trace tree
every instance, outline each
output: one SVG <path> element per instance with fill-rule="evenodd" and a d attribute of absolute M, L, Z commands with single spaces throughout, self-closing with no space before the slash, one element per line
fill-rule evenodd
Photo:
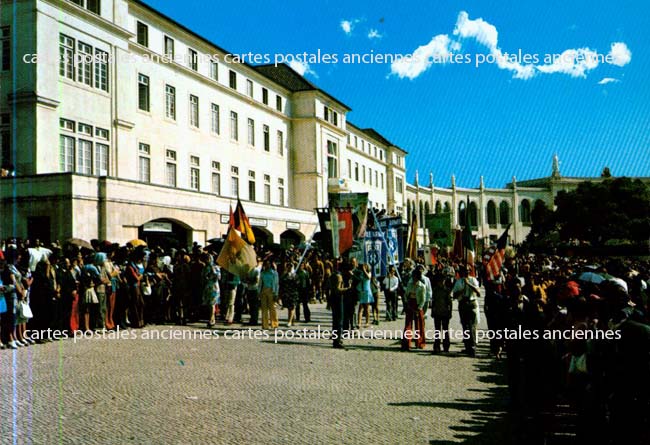
<path fill-rule="evenodd" d="M 609 167 L 605 166 L 601 174 L 601 177 L 604 178 L 611 178 L 612 175 L 611 174 Z"/>

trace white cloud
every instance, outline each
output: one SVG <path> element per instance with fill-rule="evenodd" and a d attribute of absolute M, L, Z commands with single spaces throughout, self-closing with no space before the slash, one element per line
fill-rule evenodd
<path fill-rule="evenodd" d="M 517 56 L 519 51 L 526 55 L 521 49 L 516 53 L 504 53 L 499 46 L 498 41 L 499 34 L 495 26 L 481 18 L 471 19 L 466 11 L 460 11 L 453 32 L 457 39 L 451 40 L 447 34 L 441 34 L 433 38 L 429 44 L 419 47 L 413 52 L 413 56 L 425 56 L 426 58 L 414 57 L 410 60 L 400 60 L 391 64 L 391 74 L 395 74 L 402 78 L 414 79 L 429 68 L 432 63 L 426 57 L 435 54 L 442 56 L 448 56 L 450 52 L 460 53 L 463 39 L 472 39 L 477 43 L 487 48 L 491 60 L 498 68 L 512 72 L 513 78 L 527 80 L 538 74 L 562 73 L 574 77 L 580 77 L 585 78 L 588 72 L 597 68 L 604 56 L 589 48 L 567 49 L 554 59 L 545 61 L 545 54 L 537 55 L 538 60 L 532 57 L 524 63 Z M 611 49 L 608 55 L 612 65 L 623 66 L 631 62 L 631 53 L 626 44 L 622 42 L 616 42 L 611 44 Z M 445 64 L 445 60 L 432 62 Z M 484 64 L 489 64 L 490 60 L 486 58 Z"/>
<path fill-rule="evenodd" d="M 499 68 L 512 71 L 514 78 L 523 79 L 528 79 L 534 76 L 535 72 L 533 66 L 529 64 L 523 65 L 518 61 L 503 54 L 501 50 L 498 46 L 498 32 L 495 26 L 487 22 L 480 18 L 471 20 L 467 12 L 461 11 L 458 16 L 455 28 L 453 34 L 463 38 L 472 38 L 482 45 L 488 48 Z"/>
<path fill-rule="evenodd" d="M 380 39 L 383 37 L 382 33 L 381 35 L 377 29 L 370 29 L 370 30 L 368 33 L 367 37 L 372 40 L 373 39 Z"/>
<path fill-rule="evenodd" d="M 627 64 L 631 61 L 631 52 L 625 43 L 621 42 L 612 43 L 610 51 L 608 55 L 611 62 L 613 64 L 621 67 Z"/>
<path fill-rule="evenodd" d="M 450 44 L 450 39 L 448 35 L 444 34 L 436 35 L 428 44 L 419 47 L 411 54 L 401 59 L 395 60 L 391 65 L 391 74 L 394 74 L 401 78 L 405 78 L 414 79 L 427 70 L 434 63 L 445 63 L 450 54 L 449 48 Z"/>
<path fill-rule="evenodd" d="M 587 72 L 597 68 L 599 64 L 599 60 L 598 53 L 588 48 L 582 48 L 578 49 L 570 49 L 566 50 L 553 60 L 552 63 L 536 67 L 538 70 L 546 74 L 557 73 L 567 74 L 572 77 L 580 77 L 585 78 Z"/>
<path fill-rule="evenodd" d="M 294 59 L 287 64 L 295 71 L 302 76 L 309 74 L 317 78 L 318 78 L 317 73 L 312 69 L 308 63 L 303 61 L 299 61 Z"/>
<path fill-rule="evenodd" d="M 346 35 L 351 35 L 356 25 L 356 24 L 360 23 L 361 19 L 354 19 L 350 20 L 341 20 L 340 25 L 341 28 Z"/>
<path fill-rule="evenodd" d="M 598 85 L 605 85 L 611 83 L 618 83 L 621 81 L 615 78 L 605 77 L 598 82 Z"/>

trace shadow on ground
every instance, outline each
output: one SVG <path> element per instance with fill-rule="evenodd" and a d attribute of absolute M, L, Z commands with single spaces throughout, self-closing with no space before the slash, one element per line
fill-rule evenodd
<path fill-rule="evenodd" d="M 482 393 L 482 397 L 478 399 L 469 399 L 459 398 L 452 402 L 418 401 L 394 403 L 389 403 L 388 406 L 414 406 L 440 408 L 451 410 L 466 411 L 472 413 L 471 419 L 461 421 L 461 423 L 450 427 L 455 440 L 438 440 L 434 438 L 429 441 L 429 445 L 447 445 L 460 443 L 470 445 L 507 445 L 514 444 L 510 419 L 507 413 L 508 393 L 505 374 L 505 364 L 487 357 L 490 348 L 477 349 L 478 356 L 483 358 L 477 359 L 473 366 L 478 375 L 478 381 L 492 385 L 487 389 L 468 388 L 468 391 Z"/>

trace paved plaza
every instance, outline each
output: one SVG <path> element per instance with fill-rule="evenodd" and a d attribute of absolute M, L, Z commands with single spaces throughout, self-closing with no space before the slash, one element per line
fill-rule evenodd
<path fill-rule="evenodd" d="M 180 336 L 204 331 L 203 325 L 186 326 L 150 326 L 142 330 L 122 332 L 128 339 L 63 340 L 13 351 L 0 350 L 0 440 L 2 444 L 416 444 L 506 444 L 508 434 L 505 419 L 506 392 L 500 364 L 487 357 L 487 341 L 479 345 L 477 359 L 461 356 L 462 342 L 453 341 L 450 355 L 431 355 L 432 341 L 424 351 L 401 352 L 395 340 L 347 340 L 347 350 L 333 350 L 331 342 L 321 339 L 274 339 L 272 330 L 268 339 L 224 339 L 226 326 L 217 326 L 219 338 L 160 340 L 144 339 L 145 335 Z M 330 313 L 321 305 L 313 305 L 312 323 L 295 325 L 293 329 L 330 329 Z M 393 331 L 401 329 L 403 320 L 372 326 L 371 330 Z M 249 335 L 246 326 L 232 325 L 242 334 Z M 457 311 L 454 307 L 453 328 L 459 328 Z M 427 329 L 432 329 L 433 322 L 428 318 Z"/>

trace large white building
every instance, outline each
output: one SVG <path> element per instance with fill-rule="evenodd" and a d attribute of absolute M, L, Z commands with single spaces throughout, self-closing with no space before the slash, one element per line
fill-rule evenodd
<path fill-rule="evenodd" d="M 529 230 L 530 213 L 537 199 L 551 204 L 556 191 L 572 185 L 556 171 L 546 180 L 512 183 L 503 189 L 476 188 L 463 190 L 452 181 L 450 188 L 435 187 L 432 176 L 427 186 L 406 183 L 406 152 L 373 129 L 359 127 L 346 120 L 351 107 L 314 85 L 287 66 L 253 66 L 230 60 L 230 53 L 138 0 L 20 0 L 0 9 L 1 52 L 0 63 L 0 136 L 2 165 L 16 174 L 0 180 L 0 237 L 13 236 L 57 240 L 73 237 L 124 242 L 134 238 L 174 237 L 181 246 L 220 237 L 226 232 L 230 206 L 240 196 L 260 241 L 298 243 L 310 237 L 318 225 L 314 209 L 327 205 L 327 191 L 368 192 L 373 207 L 405 217 L 416 211 L 422 222 L 426 213 L 451 210 L 455 226 L 468 198 L 478 240 L 495 239 L 509 222 L 513 222 L 512 241 L 521 242 Z M 421 229 L 419 241 L 427 244 L 427 234 Z"/>

